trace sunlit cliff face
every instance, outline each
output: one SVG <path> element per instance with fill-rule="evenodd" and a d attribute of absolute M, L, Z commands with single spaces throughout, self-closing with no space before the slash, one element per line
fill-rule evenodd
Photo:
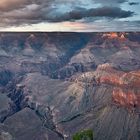
<path fill-rule="evenodd" d="M 125 39 L 125 37 L 123 33 L 120 38 L 123 39 Z"/>
<path fill-rule="evenodd" d="M 112 98 L 112 102 L 118 105 L 125 107 L 129 109 L 138 108 L 140 107 L 140 94 L 139 96 L 140 90 L 140 86 L 139 88 L 140 82 L 140 71 L 125 72 L 119 71 L 113 68 L 107 63 L 105 64 L 99 65 L 96 71 L 94 72 L 88 72 L 82 75 L 79 79 L 79 81 L 86 81 L 86 83 L 91 84 L 96 81 L 96 84 L 100 85 L 101 84 L 105 84 L 110 85 L 113 87 Z M 88 79 L 90 80 L 87 80 Z"/>
<path fill-rule="evenodd" d="M 97 69 L 96 75 L 98 75 L 97 78 L 98 78 L 100 83 L 106 83 L 111 84 L 122 87 L 128 87 L 139 88 L 140 82 L 140 71 L 124 72 L 113 69 L 109 64 L 102 64 L 104 65 L 100 65 Z"/>
<path fill-rule="evenodd" d="M 109 33 L 103 34 L 103 37 L 112 38 L 113 39 L 114 38 L 118 38 L 118 34 L 114 32 Z"/>
<path fill-rule="evenodd" d="M 103 36 L 101 37 L 111 39 L 116 39 L 125 40 L 126 38 L 125 37 L 125 33 L 123 33 L 119 35 L 119 34 L 115 32 L 110 32 L 112 33 L 107 33 L 103 34 Z"/>
<path fill-rule="evenodd" d="M 128 108 L 139 107 L 140 107 L 140 94 L 139 96 L 140 88 L 139 89 L 140 81 L 140 71 L 128 72 L 129 73 L 122 72 L 115 70 L 108 65 L 107 64 L 103 64 L 98 68 L 100 72 L 101 70 L 102 72 L 98 78 L 98 82 L 101 83 L 110 84 L 114 86 L 116 86 L 115 87 L 112 94 L 113 101 L 118 104 L 122 106 L 124 106 Z"/>
<path fill-rule="evenodd" d="M 116 33 L 110 33 L 109 39 L 110 38 L 118 38 L 118 34 Z"/>
<path fill-rule="evenodd" d="M 114 102 L 119 105 L 124 106 L 131 109 L 131 108 L 136 107 L 140 107 L 140 95 L 138 94 L 134 94 L 136 93 L 132 90 L 123 91 L 121 88 L 115 88 L 113 91 L 112 97 Z"/>

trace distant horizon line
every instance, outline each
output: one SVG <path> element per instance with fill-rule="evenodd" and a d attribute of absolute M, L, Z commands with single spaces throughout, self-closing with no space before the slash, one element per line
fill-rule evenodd
<path fill-rule="evenodd" d="M 140 32 L 140 31 L 0 31 L 0 33 L 107 33 L 111 32 L 122 33 L 123 32 L 132 33 L 136 32 L 136 33 Z"/>

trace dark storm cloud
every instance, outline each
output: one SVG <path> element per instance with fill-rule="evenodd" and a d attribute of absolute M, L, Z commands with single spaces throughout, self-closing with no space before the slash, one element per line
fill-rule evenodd
<path fill-rule="evenodd" d="M 100 17 L 110 18 L 114 19 L 119 18 L 125 18 L 133 16 L 134 13 L 130 11 L 126 11 L 121 9 L 122 8 L 116 7 L 101 7 L 101 8 L 85 9 L 79 8 L 79 10 L 74 10 L 70 12 L 66 13 L 62 15 L 56 15 L 56 16 L 52 18 L 51 14 L 50 17 L 47 17 L 48 20 L 54 22 L 68 21 L 73 20 L 78 20 L 89 17 L 97 18 Z"/>
<path fill-rule="evenodd" d="M 129 5 L 139 5 L 139 2 L 130 2 Z"/>

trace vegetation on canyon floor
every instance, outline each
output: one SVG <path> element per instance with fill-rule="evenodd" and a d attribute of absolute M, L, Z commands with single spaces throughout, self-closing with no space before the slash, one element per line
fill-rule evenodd
<path fill-rule="evenodd" d="M 73 136 L 73 140 L 93 140 L 93 131 L 89 129 L 90 130 L 85 130 L 78 132 Z"/>

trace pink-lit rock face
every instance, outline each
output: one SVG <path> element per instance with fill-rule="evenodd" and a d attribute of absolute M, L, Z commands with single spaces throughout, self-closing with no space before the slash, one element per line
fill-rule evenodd
<path fill-rule="evenodd" d="M 115 32 L 110 32 L 112 33 L 106 33 L 102 35 L 103 38 L 116 39 L 125 40 L 126 38 L 125 37 L 125 33 L 123 33 L 119 34 Z"/>
<path fill-rule="evenodd" d="M 140 95 L 135 93 L 134 91 L 130 90 L 123 91 L 123 89 L 119 88 L 115 88 L 113 91 L 112 98 L 114 103 L 115 103 L 122 106 L 129 108 L 140 107 Z"/>
<path fill-rule="evenodd" d="M 124 86 L 126 86 L 134 88 L 139 88 L 140 84 L 140 71 L 133 71 L 135 72 L 131 72 L 123 74 L 121 78 L 120 79 L 121 84 Z"/>
<path fill-rule="evenodd" d="M 79 82 L 80 82 L 91 85 L 94 82 L 98 85 L 104 84 L 111 85 L 113 89 L 112 96 L 112 100 L 115 104 L 126 107 L 131 109 L 136 107 L 140 107 L 140 71 L 125 72 L 117 70 L 113 68 L 112 68 L 110 64 L 106 63 L 106 64 L 99 65 L 95 72 L 88 72 L 84 74 L 74 81 Z"/>
<path fill-rule="evenodd" d="M 121 77 L 126 73 L 119 71 L 118 71 L 114 69 L 107 63 L 108 64 L 105 64 L 99 65 L 95 73 L 95 77 L 98 83 L 102 83 L 114 85 L 119 86 L 124 83 L 120 80 L 120 76 Z"/>
<path fill-rule="evenodd" d="M 103 34 L 102 38 L 103 37 L 106 37 L 111 39 L 112 37 L 112 39 L 117 38 L 118 38 L 118 34 L 114 32 L 109 33 Z"/>
<path fill-rule="evenodd" d="M 124 72 L 119 71 L 114 69 L 109 66 L 109 64 L 104 64 L 100 66 L 99 66 L 96 73 L 98 75 L 97 82 L 101 84 L 102 83 L 106 84 L 110 84 L 114 86 L 115 87 L 112 94 L 112 98 L 114 102 L 122 106 L 123 106 L 130 108 L 135 107 L 140 107 L 140 75 L 140 71 L 134 71 L 126 73 Z"/>
<path fill-rule="evenodd" d="M 140 82 L 140 71 L 136 71 L 128 72 L 127 73 L 113 69 L 109 64 L 104 64 L 102 65 L 101 65 L 98 67 L 96 73 L 95 71 L 95 75 L 98 75 L 95 77 L 99 80 L 96 80 L 100 83 L 105 83 L 115 85 L 115 86 L 126 87 L 139 88 Z"/>

